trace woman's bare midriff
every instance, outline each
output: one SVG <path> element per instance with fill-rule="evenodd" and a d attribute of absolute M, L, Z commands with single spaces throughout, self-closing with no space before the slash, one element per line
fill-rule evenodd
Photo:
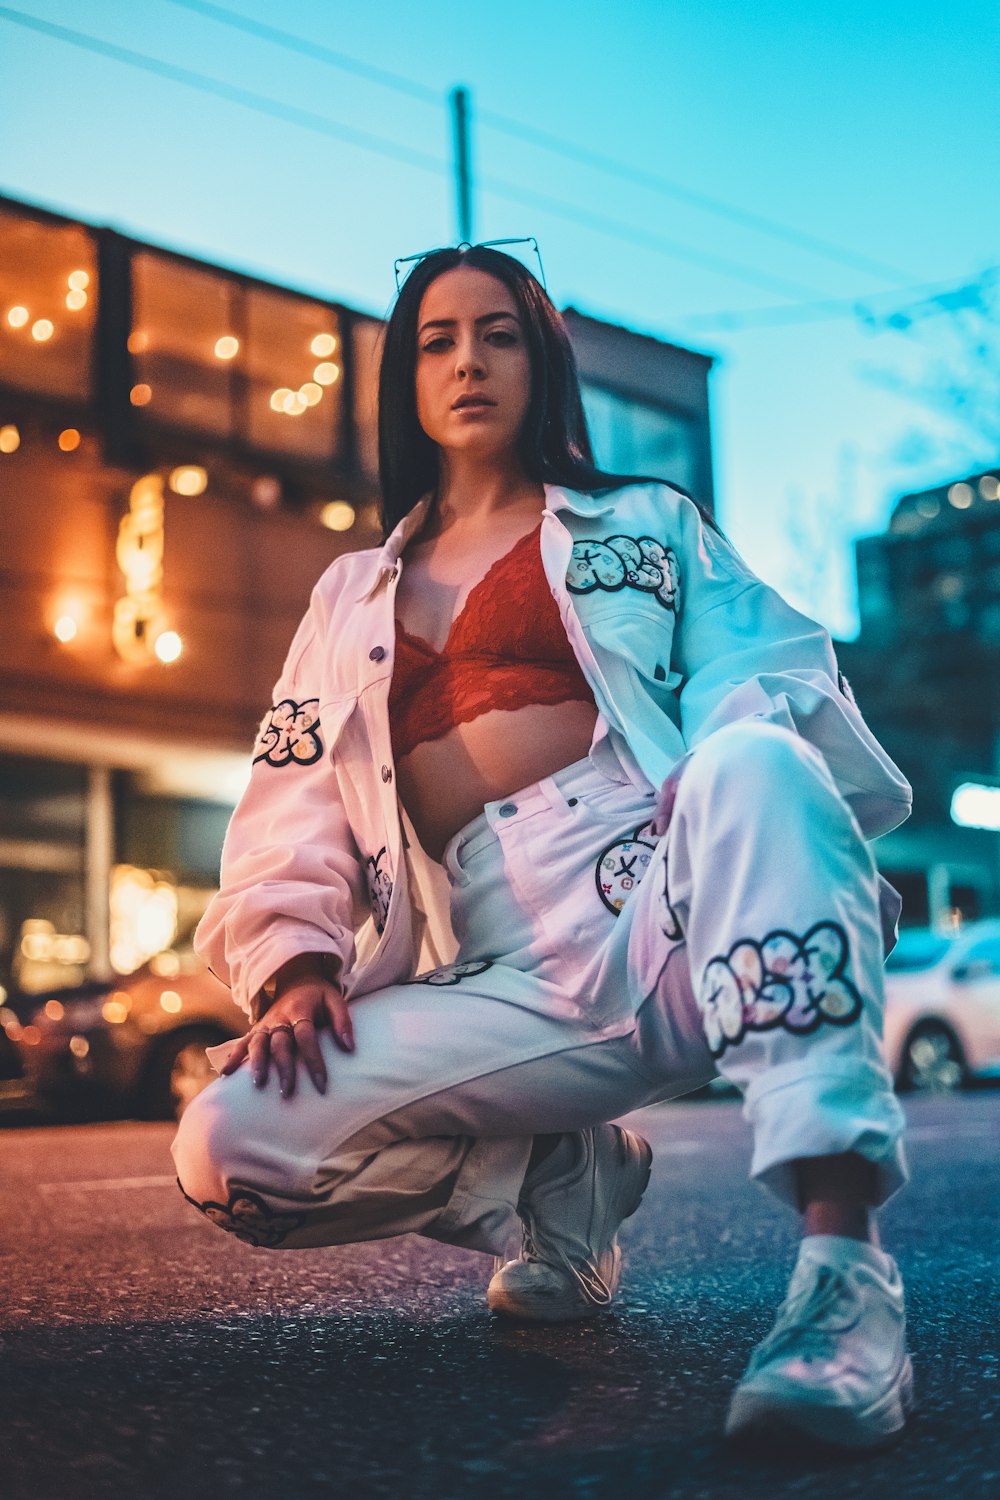
<path fill-rule="evenodd" d="M 551 705 L 528 705 L 512 710 L 491 710 L 469 722 L 458 724 L 439 739 L 420 743 L 397 763 L 397 790 L 425 852 L 438 863 L 451 837 L 481 812 L 486 802 L 503 798 L 589 754 L 597 713 L 596 707 L 581 700 Z"/>

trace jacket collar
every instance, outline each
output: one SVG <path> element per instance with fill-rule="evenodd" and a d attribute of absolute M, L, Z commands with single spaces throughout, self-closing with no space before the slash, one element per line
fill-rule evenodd
<path fill-rule="evenodd" d="M 369 588 L 359 597 L 358 602 L 368 601 L 396 570 L 397 563 L 409 542 L 424 527 L 432 502 L 432 497 L 428 495 L 417 502 L 402 518 L 386 540 L 377 556 L 375 577 Z M 545 511 L 556 515 L 562 510 L 570 510 L 579 516 L 590 517 L 601 515 L 614 508 L 614 499 L 545 483 L 544 487 L 546 502 Z"/>

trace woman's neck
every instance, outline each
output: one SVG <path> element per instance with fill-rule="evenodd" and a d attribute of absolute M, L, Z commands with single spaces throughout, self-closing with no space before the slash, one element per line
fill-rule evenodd
<path fill-rule="evenodd" d="M 472 460 L 467 454 L 441 453 L 436 502 L 428 519 L 428 531 L 439 534 L 454 527 L 479 526 L 483 521 L 496 519 L 503 514 L 540 512 L 545 502 L 544 484 L 528 478 L 519 462 L 498 463 L 495 458 L 488 462 Z"/>

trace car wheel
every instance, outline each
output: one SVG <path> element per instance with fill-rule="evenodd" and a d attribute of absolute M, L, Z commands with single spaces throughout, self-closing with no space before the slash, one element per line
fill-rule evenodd
<path fill-rule="evenodd" d="M 952 1030 L 942 1022 L 926 1021 L 917 1025 L 910 1034 L 905 1044 L 901 1074 L 902 1085 L 906 1090 L 932 1092 L 950 1092 L 960 1088 L 966 1083 L 966 1065 L 961 1045 Z"/>
<path fill-rule="evenodd" d="M 188 1105 L 216 1076 L 205 1054 L 205 1049 L 226 1040 L 223 1035 L 208 1028 L 193 1028 L 173 1033 L 160 1042 L 145 1075 L 140 1101 L 144 1117 L 151 1119 L 180 1119 Z"/>

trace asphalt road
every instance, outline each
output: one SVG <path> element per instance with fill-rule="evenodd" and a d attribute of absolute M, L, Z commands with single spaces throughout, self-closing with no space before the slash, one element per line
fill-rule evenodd
<path fill-rule="evenodd" d="M 751 1460 L 732 1454 L 719 1439 L 727 1400 L 751 1347 L 769 1328 L 794 1256 L 794 1219 L 746 1181 L 749 1146 L 736 1102 L 716 1101 L 664 1106 L 633 1118 L 656 1150 L 653 1179 L 640 1213 L 623 1228 L 626 1268 L 618 1310 L 596 1324 L 541 1331 L 494 1324 L 484 1306 L 487 1258 L 414 1239 L 296 1253 L 252 1249 L 211 1227 L 183 1202 L 172 1182 L 169 1126 L 130 1123 L 4 1130 L 0 1136 L 0 1369 L 0 1492 L 6 1500 L 201 1500 L 208 1497 L 431 1497 L 435 1500 L 563 1500 L 782 1500 L 786 1497 L 996 1500 L 1000 1493 L 1000 1341 L 997 1334 L 996 1210 L 1000 1199 L 1000 1091 L 910 1102 L 912 1182 L 883 1212 L 883 1234 L 907 1281 L 919 1410 L 904 1441 L 887 1454 L 840 1462 L 781 1453 Z"/>

